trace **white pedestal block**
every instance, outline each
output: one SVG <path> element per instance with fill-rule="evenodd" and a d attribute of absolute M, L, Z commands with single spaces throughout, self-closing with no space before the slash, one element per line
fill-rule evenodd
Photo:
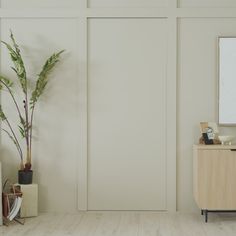
<path fill-rule="evenodd" d="M 15 185 L 20 186 L 20 189 L 23 194 L 23 199 L 21 208 L 20 213 L 20 217 L 30 217 L 37 216 L 38 214 L 38 186 L 37 184 L 33 184 L 25 185 L 17 184 Z"/>

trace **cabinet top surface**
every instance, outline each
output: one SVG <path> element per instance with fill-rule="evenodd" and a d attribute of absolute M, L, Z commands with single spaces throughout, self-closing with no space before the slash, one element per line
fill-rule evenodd
<path fill-rule="evenodd" d="M 197 144 L 193 145 L 194 150 L 195 149 L 199 149 L 212 150 L 217 150 L 215 149 L 223 150 L 236 149 L 236 145 L 235 144 L 233 145 L 210 145 L 200 144 Z"/>

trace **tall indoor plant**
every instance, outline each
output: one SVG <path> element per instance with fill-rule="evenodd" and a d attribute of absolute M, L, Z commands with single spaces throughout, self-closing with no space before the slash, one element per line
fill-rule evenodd
<path fill-rule="evenodd" d="M 2 122 L 5 126 L 2 125 L 2 131 L 6 133 L 13 142 L 16 147 L 20 157 L 20 166 L 18 178 L 19 183 L 24 184 L 28 184 L 32 183 L 32 164 L 31 160 L 32 156 L 32 138 L 33 128 L 34 112 L 36 105 L 37 101 L 44 91 L 48 81 L 48 76 L 59 60 L 60 56 L 63 52 L 63 50 L 53 54 L 48 58 L 42 68 L 41 72 L 37 76 L 37 78 L 34 89 L 30 92 L 29 82 L 19 46 L 17 44 L 11 31 L 10 37 L 12 45 L 3 41 L 0 42 L 5 45 L 9 53 L 13 66 L 12 68 L 16 75 L 24 97 L 23 101 L 19 101 L 16 97 L 14 90 L 14 84 L 12 80 L 4 76 L 0 75 L 0 87 L 1 91 L 4 88 L 9 94 L 12 99 L 14 105 L 16 109 L 17 114 L 19 118 L 18 130 L 12 125 L 7 116 L 0 105 L 0 118 Z M 25 149 L 23 149 L 19 141 L 19 133 L 25 141 Z"/>

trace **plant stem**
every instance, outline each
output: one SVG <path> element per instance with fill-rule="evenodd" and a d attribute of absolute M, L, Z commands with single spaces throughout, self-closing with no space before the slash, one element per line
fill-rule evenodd
<path fill-rule="evenodd" d="M 25 97 L 25 104 L 24 106 L 25 110 L 26 126 L 26 138 L 25 136 L 26 140 L 27 151 L 26 156 L 27 154 L 26 159 L 26 163 L 31 163 L 31 155 L 29 147 L 29 120 L 28 105 L 28 99 L 27 84 L 27 80 L 26 82 Z"/>
<path fill-rule="evenodd" d="M 0 82 L 6 87 L 10 94 L 12 98 L 14 103 L 15 103 L 16 108 L 21 119 L 22 117 L 22 116 L 18 105 L 13 94 L 11 90 L 7 84 L 1 80 Z"/>
<path fill-rule="evenodd" d="M 22 153 L 23 153 L 18 140 L 14 132 L 10 123 L 8 119 L 6 118 L 5 120 L 7 124 L 10 129 L 13 136 L 21 152 Z M 23 154 L 19 157 L 21 157 L 21 160 L 23 160 Z"/>
<path fill-rule="evenodd" d="M 9 137 L 12 138 L 15 145 L 18 151 L 22 161 L 23 158 L 23 154 L 21 149 L 17 142 L 17 140 L 13 137 L 11 135 L 8 131 L 2 128 L 3 131 L 8 134 Z"/>
<path fill-rule="evenodd" d="M 30 127 L 30 138 L 29 136 L 30 146 L 29 144 L 30 156 L 32 152 L 32 139 L 33 127 L 32 123 L 33 125 L 33 117 L 34 113 L 35 103 L 32 108 L 31 116 Z"/>

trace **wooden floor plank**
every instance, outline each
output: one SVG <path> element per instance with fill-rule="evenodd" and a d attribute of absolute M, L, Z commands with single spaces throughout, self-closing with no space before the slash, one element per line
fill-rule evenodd
<path fill-rule="evenodd" d="M 11 223 L 9 227 L 4 226 L 0 227 L 0 236 L 67 236 L 236 236 L 236 214 L 210 214 L 208 223 L 204 223 L 204 217 L 199 214 L 189 213 L 177 213 L 155 212 L 131 212 L 119 211 L 115 212 L 111 211 L 104 212 L 100 212 L 84 212 L 60 214 L 60 213 L 55 214 L 49 213 L 45 214 L 41 214 L 37 217 L 33 218 L 28 218 L 23 226 L 16 223 Z"/>

